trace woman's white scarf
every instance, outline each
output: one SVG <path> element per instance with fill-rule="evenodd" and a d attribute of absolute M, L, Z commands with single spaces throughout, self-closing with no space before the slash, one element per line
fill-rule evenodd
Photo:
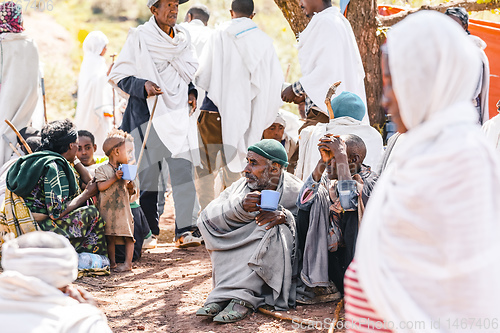
<path fill-rule="evenodd" d="M 465 322 L 470 331 L 495 331 L 494 326 L 485 327 L 485 321 L 497 317 L 500 312 L 499 230 L 500 214 L 500 164 L 476 124 L 477 120 L 476 112 L 471 102 L 481 68 L 481 63 L 477 48 L 458 25 L 451 19 L 437 12 L 421 12 L 411 15 L 389 31 L 387 44 L 392 81 L 403 122 L 409 130 L 399 148 L 394 153 L 393 161 L 379 180 L 365 212 L 357 244 L 356 257 L 360 284 L 366 293 L 369 302 L 382 318 L 395 324 L 398 332 L 415 332 L 458 331 Z M 398 326 L 402 322 L 408 324 L 405 328 Z M 481 321 L 482 329 L 474 325 Z M 452 326 L 456 319 L 460 325 Z"/>
<path fill-rule="evenodd" d="M 105 117 L 105 113 L 109 114 L 113 114 L 112 86 L 108 82 L 106 74 L 108 69 L 104 57 L 100 55 L 105 47 L 108 43 L 107 37 L 100 31 L 92 31 L 86 38 L 83 43 L 84 56 L 80 71 L 78 82 L 78 96 L 77 107 L 75 117 L 75 122 L 79 130 L 89 130 L 94 134 L 99 153 L 103 155 L 102 146 L 107 134 L 111 130 L 110 117 Z"/>
<path fill-rule="evenodd" d="M 343 81 L 337 90 L 337 95 L 344 91 L 352 92 L 359 96 L 366 105 L 366 96 L 364 82 L 365 74 L 357 43 L 349 21 L 344 17 L 336 7 L 330 7 L 314 15 L 304 31 L 300 33 L 298 46 L 299 54 L 299 60 L 303 76 L 300 81 L 307 94 L 311 98 L 315 105 L 321 109 L 323 113 L 328 114 L 325 102 L 325 98 L 330 85 L 337 81 Z M 367 114 L 362 121 L 369 125 Z"/>
<path fill-rule="evenodd" d="M 184 28 L 178 25 L 174 27 L 175 34 L 174 39 L 161 30 L 152 16 L 149 21 L 135 29 L 131 29 L 126 42 L 108 78 L 116 84 L 121 80 L 127 77 L 132 76 L 154 82 L 162 89 L 163 94 L 158 96 L 158 101 L 153 121 L 153 125 L 159 137 L 174 157 L 182 157 L 192 160 L 196 165 L 199 158 L 196 149 L 198 145 L 198 141 L 196 129 L 196 119 L 189 116 L 190 108 L 188 104 L 188 85 L 194 78 L 198 65 L 191 42 L 189 34 Z M 147 99 L 150 112 L 153 108 L 155 97 L 151 97 Z"/>

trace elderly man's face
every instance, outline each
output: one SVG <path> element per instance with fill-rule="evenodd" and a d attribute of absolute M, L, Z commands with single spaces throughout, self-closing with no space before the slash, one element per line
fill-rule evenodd
<path fill-rule="evenodd" d="M 159 0 L 157 3 L 157 7 L 153 6 L 151 7 L 151 11 L 154 16 L 159 27 L 163 29 L 166 26 L 173 28 L 176 23 L 177 19 L 179 0 Z"/>
<path fill-rule="evenodd" d="M 245 176 L 247 180 L 247 184 L 251 190 L 257 190 L 259 191 L 269 189 L 276 189 L 281 174 L 281 170 L 275 166 L 272 165 L 271 161 L 263 157 L 256 153 L 249 151 L 247 155 L 247 165 L 243 171 Z"/>
<path fill-rule="evenodd" d="M 273 139 L 278 141 L 281 142 L 284 132 L 285 128 L 282 124 L 278 123 L 273 123 L 271 126 L 264 130 L 263 135 L 263 139 Z"/>

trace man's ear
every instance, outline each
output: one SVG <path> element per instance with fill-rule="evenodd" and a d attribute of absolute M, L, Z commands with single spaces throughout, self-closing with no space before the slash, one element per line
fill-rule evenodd
<path fill-rule="evenodd" d="M 280 164 L 276 162 L 272 162 L 271 166 L 271 170 L 270 171 L 275 174 L 279 173 L 281 169 L 281 165 Z"/>
<path fill-rule="evenodd" d="M 156 14 L 158 10 L 155 6 L 151 6 L 150 9 L 151 13 L 154 15 Z"/>
<path fill-rule="evenodd" d="M 360 163 L 360 156 L 357 154 L 353 154 L 355 155 L 350 156 L 349 161 L 349 163 Z"/>
<path fill-rule="evenodd" d="M 190 22 L 193 20 L 192 14 L 191 13 L 187 13 L 186 15 L 186 19 L 185 21 L 189 23 Z"/>
<path fill-rule="evenodd" d="M 97 150 L 97 145 L 95 144 L 94 143 L 93 148 L 94 152 L 98 151 Z"/>
<path fill-rule="evenodd" d="M 256 14 L 255 12 L 251 14 L 249 18 L 252 19 L 253 19 Z"/>
<path fill-rule="evenodd" d="M 234 19 L 235 18 L 235 14 L 233 10 L 232 9 L 228 10 L 230 11 L 231 19 Z"/>

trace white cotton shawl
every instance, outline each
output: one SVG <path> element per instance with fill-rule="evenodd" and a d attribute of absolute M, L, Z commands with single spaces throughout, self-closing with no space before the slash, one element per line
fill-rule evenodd
<path fill-rule="evenodd" d="M 408 17 L 389 31 L 387 42 L 392 83 L 403 122 L 409 130 L 399 148 L 394 151 L 393 161 L 378 181 L 366 209 L 357 242 L 356 257 L 359 281 L 370 303 L 381 318 L 397 325 L 423 321 L 426 327 L 408 324 L 405 328 L 399 326 L 398 332 L 453 332 L 461 330 L 462 320 L 469 325 L 482 321 L 482 328 L 471 327 L 471 331 L 496 331 L 494 325 L 484 326 L 485 320 L 498 317 L 500 310 L 499 232 L 500 210 L 500 164 L 478 127 L 476 112 L 471 102 L 478 81 L 481 64 L 477 48 L 453 20 L 440 13 L 422 11 Z M 440 328 L 431 329 L 431 321 L 440 320 Z M 461 325 L 452 326 L 456 318 Z"/>
<path fill-rule="evenodd" d="M 16 141 L 16 135 L 4 121 L 4 119 L 10 120 L 18 129 L 28 126 L 36 107 L 39 96 L 39 59 L 37 47 L 34 41 L 24 33 L 2 33 L 0 36 L 1 47 L 0 68 L 0 136 L 5 133 L 12 143 Z M 3 165 L 9 159 L 13 152 L 6 141 L 0 138 L 0 165 Z"/>
<path fill-rule="evenodd" d="M 500 115 L 497 115 L 489 120 L 483 125 L 482 129 L 486 136 L 488 140 L 493 146 L 499 157 L 500 157 Z"/>
<path fill-rule="evenodd" d="M 100 31 L 93 31 L 88 34 L 83 43 L 84 56 L 80 70 L 78 82 L 78 92 L 77 107 L 75 117 L 75 124 L 79 130 L 87 130 L 93 133 L 98 149 L 97 154 L 103 155 L 102 145 L 108 133 L 111 129 L 110 118 L 103 115 L 106 113 L 113 114 L 113 100 L 112 87 L 108 82 L 106 73 L 108 69 L 104 57 L 100 55 L 105 47 L 108 43 L 107 37 Z"/>
<path fill-rule="evenodd" d="M 222 140 L 224 144 L 225 157 L 229 168 L 232 172 L 241 172 L 244 168 L 247 148 L 261 139 L 263 131 L 273 123 L 281 105 L 281 89 L 284 79 L 281 67 L 273 45 L 272 39 L 259 29 L 253 21 L 248 18 L 238 18 L 222 24 L 212 35 L 204 49 L 200 61 L 200 67 L 196 75 L 196 84 L 208 92 L 208 96 L 218 108 L 221 116 L 222 130 Z"/>
<path fill-rule="evenodd" d="M 299 157 L 295 174 L 298 177 L 304 180 L 311 174 L 321 157 L 317 146 L 321 138 L 327 133 L 337 135 L 353 134 L 359 136 L 365 144 L 367 151 L 363 164 L 370 166 L 372 170 L 376 170 L 383 153 L 383 141 L 382 137 L 378 131 L 369 125 L 350 117 L 340 117 L 332 120 L 327 124 L 319 123 L 317 125 L 308 127 L 301 131 L 299 141 Z"/>
<path fill-rule="evenodd" d="M 126 42 L 109 76 L 110 80 L 117 84 L 121 80 L 127 77 L 132 76 L 154 82 L 162 89 L 163 94 L 158 96 L 158 101 L 153 121 L 153 125 L 159 137 L 163 143 L 170 151 L 174 157 L 181 157 L 191 160 L 195 165 L 199 163 L 198 140 L 196 129 L 196 119 L 189 116 L 190 109 L 188 103 L 188 85 L 193 79 L 198 65 L 190 39 L 189 33 L 179 25 L 174 25 L 175 35 L 173 39 L 161 30 L 152 16 L 149 21 L 135 29 L 131 29 Z M 151 97 L 147 100 L 150 112 L 154 106 L 155 97 Z"/>
<path fill-rule="evenodd" d="M 304 31 L 299 36 L 298 53 L 302 74 L 301 83 L 307 94 L 321 111 L 328 115 L 328 111 L 325 102 L 325 98 L 328 90 L 333 83 L 340 80 L 342 84 L 337 88 L 337 95 L 344 91 L 352 92 L 360 97 L 366 106 L 366 95 L 364 83 L 365 73 L 356 40 L 349 21 L 344 17 L 336 7 L 330 7 L 314 15 Z M 364 115 L 363 122 L 369 124 L 368 115 Z"/>

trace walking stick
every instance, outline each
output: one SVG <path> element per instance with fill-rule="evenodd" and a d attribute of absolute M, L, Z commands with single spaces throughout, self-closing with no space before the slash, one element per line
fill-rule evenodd
<path fill-rule="evenodd" d="M 341 81 L 338 81 L 333 84 L 330 87 L 326 95 L 325 102 L 326 105 L 329 112 L 330 120 L 334 119 L 334 113 L 331 106 L 331 100 L 336 91 L 336 90 L 341 83 Z"/>
<path fill-rule="evenodd" d="M 137 163 L 137 170 L 139 171 L 139 168 L 141 163 L 146 145 L 150 131 L 152 123 L 158 100 L 158 95 L 156 95 L 154 104 L 147 127 L 140 153 Z M 139 172 L 136 173 L 138 174 Z"/>
<path fill-rule="evenodd" d="M 2 137 L 9 145 L 12 150 L 20 157 L 21 157 L 21 154 L 20 153 L 13 144 L 8 137 L 4 134 L 3 133 Z"/>
<path fill-rule="evenodd" d="M 112 104 L 113 108 L 113 127 L 116 127 L 116 123 L 115 108 L 115 90 L 113 86 L 112 87 L 112 96 L 113 100 Z M 108 76 L 111 70 L 114 65 L 114 60 L 116 56 L 116 53 L 113 54 L 109 56 L 112 58 L 112 63 L 108 71 Z"/>
<path fill-rule="evenodd" d="M 44 79 L 42 76 L 41 80 L 42 96 L 43 101 L 44 117 L 45 124 L 49 123 L 48 122 L 47 116 L 46 101 L 46 95 L 45 90 Z"/>
<path fill-rule="evenodd" d="M 30 153 L 31 155 L 32 151 L 28 144 L 27 144 L 25 140 L 19 132 L 15 127 L 9 120 L 5 119 L 5 121 L 11 128 L 16 134 L 19 139 L 25 148 L 29 155 Z"/>

